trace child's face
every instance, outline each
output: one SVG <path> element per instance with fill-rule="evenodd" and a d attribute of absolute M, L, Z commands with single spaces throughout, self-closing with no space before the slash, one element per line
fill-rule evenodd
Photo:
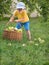
<path fill-rule="evenodd" d="M 17 9 L 18 11 L 22 11 L 21 7 L 20 9 Z"/>

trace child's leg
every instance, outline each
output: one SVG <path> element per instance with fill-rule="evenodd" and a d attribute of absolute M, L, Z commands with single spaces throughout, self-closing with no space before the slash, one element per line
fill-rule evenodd
<path fill-rule="evenodd" d="M 26 22 L 25 24 L 24 22 L 24 27 L 26 31 L 28 39 L 31 40 L 31 37 L 30 28 L 29 24 L 30 26 L 30 22 Z"/>
<path fill-rule="evenodd" d="M 30 41 L 31 39 L 31 35 L 30 30 L 26 30 L 27 36 Z"/>

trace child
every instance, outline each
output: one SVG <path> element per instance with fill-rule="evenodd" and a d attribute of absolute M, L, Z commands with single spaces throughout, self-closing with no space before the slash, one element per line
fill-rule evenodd
<path fill-rule="evenodd" d="M 16 28 L 20 29 L 23 25 L 25 29 L 29 40 L 31 41 L 31 38 L 30 27 L 29 28 L 30 24 L 29 18 L 25 9 L 25 4 L 23 2 L 19 2 L 16 7 L 17 9 L 18 10 L 14 11 L 13 15 L 10 19 L 10 22 L 14 21 L 15 15 L 18 19 L 19 20 L 15 20 L 15 22 L 17 22 Z"/>

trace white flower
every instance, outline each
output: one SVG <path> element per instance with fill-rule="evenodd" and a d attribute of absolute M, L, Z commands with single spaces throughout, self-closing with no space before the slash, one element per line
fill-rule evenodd
<path fill-rule="evenodd" d="M 8 43 L 8 46 L 11 46 L 11 43 Z"/>
<path fill-rule="evenodd" d="M 39 37 L 38 39 L 40 43 L 41 39 L 41 38 Z"/>
<path fill-rule="evenodd" d="M 44 43 L 45 41 L 46 40 L 41 40 L 40 43 Z"/>
<path fill-rule="evenodd" d="M 35 44 L 37 46 L 40 44 Z"/>
<path fill-rule="evenodd" d="M 22 46 L 26 46 L 26 44 L 22 44 Z"/>
<path fill-rule="evenodd" d="M 38 38 L 38 39 L 40 43 L 44 43 L 46 41 L 40 38 Z"/>

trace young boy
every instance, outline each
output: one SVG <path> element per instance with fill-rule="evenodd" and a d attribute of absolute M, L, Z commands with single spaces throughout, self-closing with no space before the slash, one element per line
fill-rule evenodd
<path fill-rule="evenodd" d="M 10 22 L 13 22 L 15 17 L 15 16 L 19 19 L 14 21 L 17 22 L 16 28 L 20 29 L 23 25 L 25 29 L 27 34 L 28 39 L 31 41 L 31 37 L 30 28 L 30 23 L 29 18 L 25 9 L 25 4 L 23 2 L 19 2 L 16 6 L 17 9 L 18 10 L 14 11 L 13 15 L 10 19 Z"/>

